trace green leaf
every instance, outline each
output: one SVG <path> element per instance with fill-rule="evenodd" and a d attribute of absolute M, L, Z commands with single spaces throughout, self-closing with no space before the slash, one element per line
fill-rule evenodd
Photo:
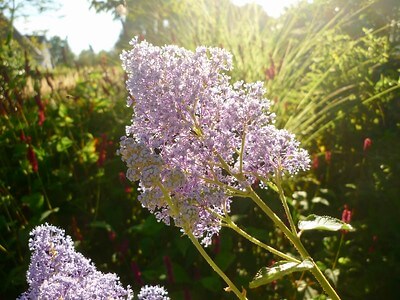
<path fill-rule="evenodd" d="M 85 144 L 82 149 L 79 150 L 78 153 L 77 153 L 80 158 L 81 161 L 86 162 L 92 163 L 97 161 L 98 157 L 98 155 L 96 152 L 96 142 L 92 135 L 88 133 L 87 138 L 89 139 Z"/>
<path fill-rule="evenodd" d="M 315 197 L 310 201 L 313 203 L 319 203 L 324 205 L 329 206 L 329 201 L 327 199 L 320 197 Z"/>
<path fill-rule="evenodd" d="M 90 227 L 94 228 L 98 228 L 105 229 L 107 231 L 111 231 L 112 229 L 111 225 L 104 221 L 94 221 L 90 223 Z"/>
<path fill-rule="evenodd" d="M 58 113 L 60 117 L 66 117 L 68 113 L 68 110 L 66 105 L 62 104 L 59 105 L 59 109 Z"/>
<path fill-rule="evenodd" d="M 67 137 L 63 137 L 57 142 L 56 146 L 56 150 L 59 152 L 63 152 L 67 150 L 68 148 L 72 146 L 73 142 L 72 140 Z"/>
<path fill-rule="evenodd" d="M 334 285 L 335 286 L 337 285 L 339 276 L 340 274 L 340 270 L 338 269 L 333 269 L 335 270 L 330 269 L 326 269 L 324 273 L 330 280 Z"/>
<path fill-rule="evenodd" d="M 33 211 L 39 211 L 42 207 L 44 203 L 44 197 L 42 194 L 38 193 L 32 193 L 34 194 L 24 196 L 21 198 L 22 202 L 27 204 Z"/>
<path fill-rule="evenodd" d="M 300 263 L 285 261 L 281 261 L 277 263 L 271 268 L 265 267 L 261 268 L 254 278 L 249 284 L 249 288 L 256 288 L 262 285 L 267 284 L 286 275 L 290 274 L 294 272 L 298 272 L 308 270 L 313 268 L 314 264 L 309 260 L 307 259 Z"/>
<path fill-rule="evenodd" d="M 219 278 L 214 276 L 209 276 L 207 277 L 203 277 L 200 281 L 203 287 L 206 289 L 214 292 L 219 291 L 222 289 L 221 284 Z"/>
<path fill-rule="evenodd" d="M 49 210 L 46 211 L 41 214 L 40 221 L 41 222 L 47 218 L 50 214 L 55 213 L 59 211 L 59 209 L 57 206 L 56 208 Z"/>
<path fill-rule="evenodd" d="M 298 226 L 299 230 L 313 230 L 315 229 L 320 230 L 335 231 L 344 230 L 351 231 L 355 231 L 355 230 L 351 225 L 344 222 L 338 219 L 328 216 L 318 216 L 313 214 L 311 215 L 310 215 L 304 220 L 299 221 Z"/>

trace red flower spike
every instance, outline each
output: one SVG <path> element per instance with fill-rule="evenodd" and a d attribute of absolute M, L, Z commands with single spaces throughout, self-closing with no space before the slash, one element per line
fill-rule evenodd
<path fill-rule="evenodd" d="M 165 266 L 166 266 L 167 274 L 167 278 L 169 283 L 172 284 L 175 282 L 173 272 L 172 264 L 171 260 L 169 256 L 164 256 L 163 258 Z"/>
<path fill-rule="evenodd" d="M 325 159 L 327 164 L 330 164 L 331 160 L 332 153 L 330 152 L 332 151 L 326 151 L 325 154 Z"/>
<path fill-rule="evenodd" d="M 124 172 L 119 172 L 119 179 L 121 183 L 127 182 L 126 181 L 126 176 Z"/>
<path fill-rule="evenodd" d="M 125 239 L 117 246 L 117 251 L 119 252 L 120 256 L 120 261 L 123 261 L 125 257 L 128 253 L 129 247 L 129 240 Z"/>
<path fill-rule="evenodd" d="M 112 230 L 111 229 L 108 233 L 108 237 L 110 241 L 114 241 L 116 237 L 116 232 Z"/>
<path fill-rule="evenodd" d="M 367 138 L 364 140 L 363 147 L 364 152 L 368 151 L 372 145 L 372 140 L 369 138 Z"/>
<path fill-rule="evenodd" d="M 107 154 L 106 150 L 107 146 L 107 135 L 103 133 L 101 137 L 101 142 L 98 148 L 99 153 L 99 157 L 97 161 L 97 165 L 101 167 L 103 166 L 106 159 L 106 154 Z"/>
<path fill-rule="evenodd" d="M 347 204 L 345 206 L 344 204 L 344 209 L 342 213 L 342 221 L 348 224 L 349 223 L 351 222 L 352 213 L 350 209 L 349 211 Z"/>
<path fill-rule="evenodd" d="M 312 169 L 318 169 L 319 165 L 319 159 L 317 155 L 315 153 L 313 156 L 312 165 Z"/>
<path fill-rule="evenodd" d="M 46 120 L 45 113 L 43 109 L 40 109 L 38 113 L 38 125 L 41 126 L 42 126 L 45 120 Z"/>
<path fill-rule="evenodd" d="M 348 207 L 346 203 L 344 206 L 344 209 L 342 213 L 342 221 L 348 224 L 351 222 L 352 216 L 352 212 Z M 346 230 L 342 230 L 343 235 L 344 234 L 348 233 L 348 231 Z"/>
<path fill-rule="evenodd" d="M 126 194 L 128 194 L 132 193 L 133 190 L 132 187 L 126 186 L 124 190 Z"/>
<path fill-rule="evenodd" d="M 143 279 L 142 279 L 140 270 L 136 262 L 134 261 L 132 261 L 131 264 L 131 269 L 133 273 L 135 281 L 139 286 L 143 286 L 144 284 Z"/>
<path fill-rule="evenodd" d="M 34 151 L 32 146 L 30 145 L 29 145 L 27 153 L 27 157 L 29 161 L 32 168 L 33 172 L 38 172 L 38 162 Z"/>
<path fill-rule="evenodd" d="M 20 139 L 22 142 L 26 142 L 27 140 L 27 139 L 23 131 L 21 129 L 20 134 Z"/>

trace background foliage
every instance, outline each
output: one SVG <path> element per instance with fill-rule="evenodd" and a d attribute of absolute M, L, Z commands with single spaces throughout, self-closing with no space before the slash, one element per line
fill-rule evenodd
<path fill-rule="evenodd" d="M 131 284 L 136 291 L 144 284 L 164 284 L 173 299 L 229 299 L 234 296 L 223 291 L 223 283 L 201 259 L 189 242 L 177 229 L 160 224 L 139 206 L 135 185 L 125 180 L 123 163 L 115 154 L 119 139 L 131 117 L 131 111 L 125 107 L 124 75 L 115 54 L 128 47 L 129 40 L 136 35 L 158 45 L 173 43 L 192 49 L 199 45 L 224 47 L 233 53 L 235 69 L 231 72 L 232 80 L 265 81 L 268 99 L 273 100 L 279 126 L 294 131 L 313 157 L 312 170 L 287 181 L 285 186 L 295 218 L 312 213 L 331 215 L 339 218 L 346 206 L 352 213 L 352 223 L 358 230 L 353 233 L 329 234 L 304 234 L 302 238 L 315 259 L 334 283 L 343 299 L 396 299 L 400 272 L 399 200 L 400 96 L 399 88 L 400 50 L 400 4 L 394 0 L 366 1 L 316 0 L 311 3 L 304 1 L 277 19 L 270 18 L 258 5 L 234 6 L 228 0 L 217 1 L 208 0 L 164 1 L 127 0 L 128 14 L 122 19 L 124 26 L 115 52 L 96 54 L 88 50 L 74 60 L 61 39 L 51 39 L 53 56 L 57 58 L 57 67 L 52 71 L 41 69 L 23 46 L 12 37 L 12 23 L 1 23 L 0 60 L 0 294 L 2 299 L 13 299 L 26 289 L 25 275 L 29 262 L 28 233 L 36 225 L 47 222 L 63 227 L 77 243 L 78 250 L 91 258 L 102 271 L 118 273 L 124 285 Z M 272 265 L 275 258 L 224 229 L 208 251 L 238 285 L 247 288 L 249 299 L 309 299 L 317 297 L 318 288 L 312 278 L 305 274 L 287 276 L 284 280 L 252 290 L 246 287 L 260 267 Z M 235 219 L 256 237 L 284 251 L 291 250 L 280 232 L 273 228 L 251 204 L 242 201 L 233 207 Z M 90 1 L 98 11 L 112 9 L 122 1 Z M 272 192 L 260 191 L 263 197 L 279 210 L 279 201 Z M 3 11 L 7 6 L 3 0 L 0 7 Z"/>

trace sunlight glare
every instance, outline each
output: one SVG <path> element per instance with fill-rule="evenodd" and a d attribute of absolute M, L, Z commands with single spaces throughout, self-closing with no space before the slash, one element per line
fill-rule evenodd
<path fill-rule="evenodd" d="M 250 3 L 254 3 L 258 4 L 263 7 L 269 16 L 276 18 L 280 16 L 284 11 L 284 8 L 288 7 L 299 2 L 299 0 L 279 0 L 281 1 L 273 0 L 230 0 L 236 5 L 241 6 Z"/>

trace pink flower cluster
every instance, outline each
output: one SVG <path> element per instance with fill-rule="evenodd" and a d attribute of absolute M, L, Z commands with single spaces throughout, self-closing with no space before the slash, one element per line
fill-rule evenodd
<path fill-rule="evenodd" d="M 27 276 L 27 280 L 30 288 L 18 298 L 19 300 L 42 299 L 133 299 L 133 292 L 129 286 L 125 289 L 120 283 L 117 275 L 110 273 L 105 274 L 97 270 L 91 261 L 79 253 L 75 251 L 72 240 L 70 236 L 65 236 L 64 230 L 48 224 L 38 226 L 30 232 L 31 238 L 29 241 L 29 247 L 32 252 L 31 260 Z M 141 300 L 169 300 L 168 293 L 162 286 L 149 286 L 147 285 L 142 287 L 137 296 Z"/>
<path fill-rule="evenodd" d="M 232 85 L 227 74 L 232 68 L 232 58 L 230 52 L 217 48 L 198 47 L 194 52 L 175 46 L 157 47 L 136 38 L 131 41 L 132 49 L 121 54 L 123 66 L 127 74 L 128 106 L 133 106 L 134 111 L 131 125 L 126 127 L 126 136 L 121 139 L 120 153 L 128 168 L 127 177 L 133 181 L 140 180 L 142 195 L 140 199 L 143 205 L 155 214 L 159 220 L 169 223 L 171 217 L 178 227 L 190 226 L 190 230 L 206 245 L 211 244 L 212 236 L 220 231 L 220 221 L 216 214 L 223 215 L 228 212 L 231 200 L 232 190 L 242 190 L 249 186 L 259 177 L 267 178 L 278 170 L 283 173 L 295 174 L 300 170 L 308 170 L 310 160 L 307 152 L 299 147 L 299 143 L 292 134 L 284 130 L 279 130 L 273 125 L 275 116 L 270 110 L 270 101 L 264 98 L 265 91 L 262 82 L 251 83 L 237 82 Z M 168 190 L 173 206 L 166 199 L 160 184 Z"/>
<path fill-rule="evenodd" d="M 29 290 L 21 295 L 18 299 L 22 300 L 35 299 L 133 299 L 133 293 L 130 288 L 124 289 L 121 285 L 117 276 L 111 273 L 105 274 L 97 270 L 93 264 L 81 254 L 75 251 L 72 240 L 70 236 L 66 236 L 63 230 L 51 225 L 45 224 L 35 228 L 31 233 L 31 238 L 29 242 L 29 247 L 32 252 L 31 261 L 27 275 L 27 279 L 29 286 Z"/>

